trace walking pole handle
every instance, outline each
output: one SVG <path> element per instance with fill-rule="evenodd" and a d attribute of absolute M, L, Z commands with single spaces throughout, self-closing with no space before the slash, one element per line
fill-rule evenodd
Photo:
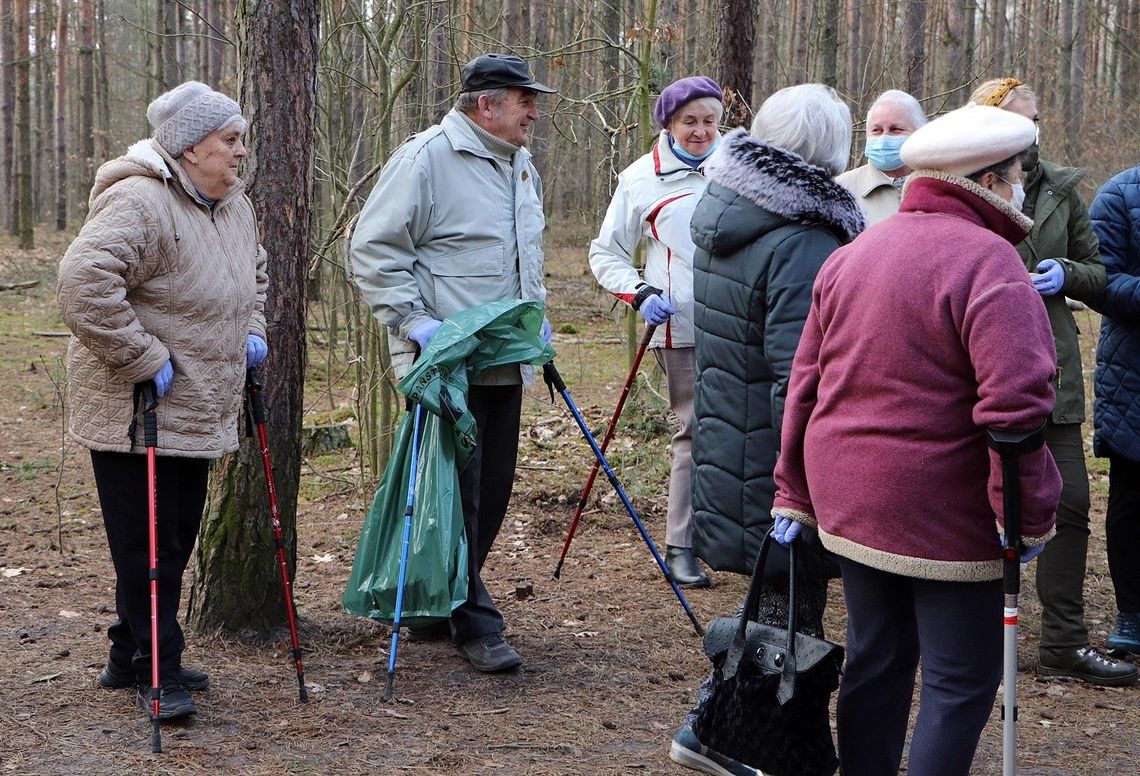
<path fill-rule="evenodd" d="M 566 390 L 566 384 L 552 361 L 543 365 L 544 382 L 554 391 L 561 393 Z"/>
<path fill-rule="evenodd" d="M 1021 554 L 1020 517 L 1019 460 L 1021 456 L 1037 450 L 1045 444 L 1046 422 L 1036 429 L 1025 431 L 1013 431 L 987 428 L 987 442 L 989 447 L 997 452 L 1002 462 L 1004 531 L 1003 555 L 1006 562 L 1006 576 L 1019 573 L 1018 562 Z M 1008 578 L 1006 588 L 1011 586 Z"/>
<path fill-rule="evenodd" d="M 248 368 L 246 372 L 246 388 L 249 399 L 250 412 L 255 425 L 266 424 L 266 411 L 263 394 L 263 384 L 255 368 Z"/>

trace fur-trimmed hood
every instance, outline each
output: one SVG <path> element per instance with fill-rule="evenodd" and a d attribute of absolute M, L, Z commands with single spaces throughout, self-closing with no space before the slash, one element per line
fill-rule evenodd
<path fill-rule="evenodd" d="M 749 223 L 718 223 L 719 234 L 705 233 L 704 242 L 711 240 L 715 245 L 698 243 L 715 254 L 730 252 L 760 235 L 786 223 L 824 226 L 835 232 L 843 242 L 849 242 L 865 228 L 864 214 L 851 193 L 833 180 L 824 169 L 808 163 L 798 155 L 770 145 L 752 136 L 742 128 L 727 134 L 706 165 L 706 176 L 711 182 L 709 195 L 718 188 L 727 189 L 734 197 L 726 197 L 723 190 L 716 194 L 725 201 L 725 210 L 732 209 L 732 198 L 744 199 L 771 216 L 749 219 Z"/>

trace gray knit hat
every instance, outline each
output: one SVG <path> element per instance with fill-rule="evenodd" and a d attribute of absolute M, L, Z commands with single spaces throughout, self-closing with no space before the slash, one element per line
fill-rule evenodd
<path fill-rule="evenodd" d="M 154 129 L 154 138 L 172 157 L 177 158 L 186 150 L 213 132 L 235 122 L 240 122 L 240 129 L 244 131 L 246 124 L 237 102 L 203 83 L 195 81 L 187 81 L 161 95 L 151 102 L 147 110 L 147 119 Z"/>

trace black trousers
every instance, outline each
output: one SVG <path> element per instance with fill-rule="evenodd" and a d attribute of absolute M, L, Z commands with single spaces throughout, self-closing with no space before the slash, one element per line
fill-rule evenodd
<path fill-rule="evenodd" d="M 452 612 L 451 625 L 453 643 L 461 644 L 482 636 L 501 633 L 505 628 L 505 623 L 481 579 L 481 571 L 506 514 L 515 476 L 523 386 L 517 384 L 501 386 L 469 386 L 468 407 L 475 417 L 477 426 L 477 446 L 466 467 L 460 474 L 459 481 L 468 549 L 468 600 Z"/>
<path fill-rule="evenodd" d="M 1140 612 L 1140 563 L 1137 556 L 1140 551 L 1140 464 L 1118 456 L 1110 455 L 1109 491 L 1106 518 L 1107 556 L 1119 612 L 1132 614 Z"/>
<path fill-rule="evenodd" d="M 915 682 L 915 673 L 921 657 L 923 683 L 919 710 L 911 742 L 908 773 L 924 776 L 968 776 L 981 731 L 990 715 L 1002 672 L 1003 593 L 1001 580 L 974 583 L 930 581 L 886 573 L 844 558 L 839 558 L 848 613 L 847 660 L 837 699 L 838 751 L 842 776 L 896 776 L 901 762 Z"/>
<path fill-rule="evenodd" d="M 1062 489 L 1057 509 L 1056 534 L 1036 561 L 1036 588 L 1042 607 L 1040 649 L 1068 649 L 1085 646 L 1089 641 L 1084 615 L 1083 587 L 1086 573 L 1089 527 L 1090 492 L 1080 424 L 1057 425 L 1049 421 L 1046 443 L 1058 467 L 1062 481 Z"/>
<path fill-rule="evenodd" d="M 147 467 L 145 455 L 92 451 L 91 456 L 110 551 L 116 574 L 116 621 L 106 630 L 111 643 L 109 661 L 118 667 L 133 671 L 147 685 L 151 676 L 150 586 L 149 581 L 149 517 L 147 499 Z M 160 672 L 164 677 L 179 669 L 185 640 L 177 619 L 183 576 L 200 527 L 207 490 L 209 460 L 161 456 L 156 459 L 158 574 L 158 629 Z"/>

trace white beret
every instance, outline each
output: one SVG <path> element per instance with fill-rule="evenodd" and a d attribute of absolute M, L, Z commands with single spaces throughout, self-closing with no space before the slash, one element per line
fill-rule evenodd
<path fill-rule="evenodd" d="M 964 177 L 1018 154 L 1034 143 L 1036 138 L 1036 127 L 1033 121 L 1018 114 L 999 108 L 971 103 L 934 119 L 911 134 L 902 145 L 901 158 L 908 167 L 915 170 L 924 169 L 941 171 Z"/>

